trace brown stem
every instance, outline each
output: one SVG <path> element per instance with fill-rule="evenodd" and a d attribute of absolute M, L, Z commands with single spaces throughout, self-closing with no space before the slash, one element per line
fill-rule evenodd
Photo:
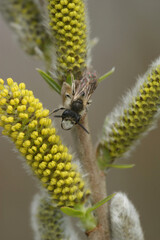
<path fill-rule="evenodd" d="M 84 169 L 88 175 L 89 181 L 90 186 L 92 194 L 92 198 L 93 204 L 103 199 L 107 196 L 106 187 L 106 178 L 104 174 L 99 169 L 96 162 L 95 152 L 93 148 L 91 137 L 91 135 L 86 133 L 80 126 L 77 126 L 77 131 L 79 152 Z M 108 215 L 108 210 L 107 203 L 106 203 L 100 207 L 96 210 L 96 214 L 98 221 L 98 225 L 96 229 L 88 235 L 89 240 L 108 240 L 110 239 L 109 228 L 109 223 L 107 215 Z M 86 116 L 81 120 L 81 124 L 88 130 L 89 129 L 88 124 L 88 117 Z"/>
<path fill-rule="evenodd" d="M 40 5 L 41 5 L 43 8 L 45 4 L 45 0 L 39 0 Z"/>

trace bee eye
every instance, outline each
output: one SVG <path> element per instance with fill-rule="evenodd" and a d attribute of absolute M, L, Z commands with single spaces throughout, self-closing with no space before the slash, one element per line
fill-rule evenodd
<path fill-rule="evenodd" d="M 69 94 L 65 94 L 65 97 L 70 98 L 71 98 Z"/>

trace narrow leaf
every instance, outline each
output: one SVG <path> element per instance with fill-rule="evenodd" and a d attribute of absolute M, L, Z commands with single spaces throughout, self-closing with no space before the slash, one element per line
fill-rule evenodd
<path fill-rule="evenodd" d="M 114 168 L 123 169 L 132 168 L 136 165 L 134 164 L 122 164 L 118 165 L 114 164 L 106 164 L 106 167 L 109 168 Z"/>
<path fill-rule="evenodd" d="M 72 80 L 73 76 L 71 74 L 67 76 L 66 82 L 71 86 L 72 84 Z"/>
<path fill-rule="evenodd" d="M 112 68 L 112 69 L 99 78 L 98 81 L 99 83 L 109 76 L 115 71 L 115 67 Z"/>
<path fill-rule="evenodd" d="M 61 94 L 61 87 L 51 76 L 40 69 L 36 69 L 45 81 L 59 94 Z"/>
<path fill-rule="evenodd" d="M 99 207 L 106 203 L 107 202 L 112 198 L 113 198 L 115 194 L 115 193 L 108 196 L 94 205 L 92 207 L 88 208 L 88 210 L 86 211 L 86 215 L 87 214 L 95 210 Z"/>
<path fill-rule="evenodd" d="M 79 217 L 79 218 L 84 216 L 84 213 L 83 212 L 79 210 L 75 210 L 74 208 L 66 207 L 61 207 L 61 211 L 66 214 L 73 217 Z"/>
<path fill-rule="evenodd" d="M 99 168 L 102 170 L 106 169 L 109 164 L 111 163 L 111 159 L 108 149 L 104 148 L 106 147 L 102 145 L 101 147 L 101 145 L 100 143 L 97 149 L 97 159 Z M 100 148 L 101 152 L 100 154 L 99 150 Z"/>

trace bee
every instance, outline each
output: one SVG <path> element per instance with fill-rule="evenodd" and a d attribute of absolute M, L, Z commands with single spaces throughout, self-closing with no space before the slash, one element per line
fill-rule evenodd
<path fill-rule="evenodd" d="M 58 112 L 60 110 L 64 110 L 62 114 L 63 115 L 56 115 L 53 117 L 62 118 L 61 125 L 62 129 L 66 130 L 70 130 L 74 125 L 78 124 L 85 132 L 89 134 L 88 130 L 83 126 L 80 122 L 82 118 L 86 114 L 88 107 L 91 103 L 90 97 L 92 95 L 96 88 L 98 83 L 97 78 L 95 73 L 85 72 L 81 80 L 74 80 L 72 75 L 72 82 L 71 87 L 68 83 L 64 82 L 62 86 L 61 92 L 63 101 L 63 107 L 60 108 L 53 111 L 52 113 Z"/>

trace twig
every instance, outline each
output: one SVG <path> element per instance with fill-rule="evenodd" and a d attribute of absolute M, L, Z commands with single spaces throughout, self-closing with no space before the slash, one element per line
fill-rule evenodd
<path fill-rule="evenodd" d="M 77 126 L 78 145 L 79 149 L 79 153 L 82 163 L 84 169 L 88 174 L 89 181 L 90 187 L 92 194 L 92 198 L 93 204 L 96 203 L 101 200 L 107 196 L 106 181 L 106 176 L 99 169 L 97 165 L 95 156 L 95 152 L 93 148 L 91 137 L 91 135 L 86 133 L 81 127 Z M 108 240 L 110 239 L 109 228 L 109 223 L 107 215 L 108 215 L 108 210 L 107 203 L 97 209 L 96 214 L 98 221 L 98 225 L 96 229 L 88 235 L 89 240 Z M 86 115 L 81 121 L 81 122 L 86 129 L 89 129 L 88 124 L 88 118 Z"/>
<path fill-rule="evenodd" d="M 43 7 L 45 3 L 45 1 L 43 0 L 39 0 L 40 5 Z"/>

